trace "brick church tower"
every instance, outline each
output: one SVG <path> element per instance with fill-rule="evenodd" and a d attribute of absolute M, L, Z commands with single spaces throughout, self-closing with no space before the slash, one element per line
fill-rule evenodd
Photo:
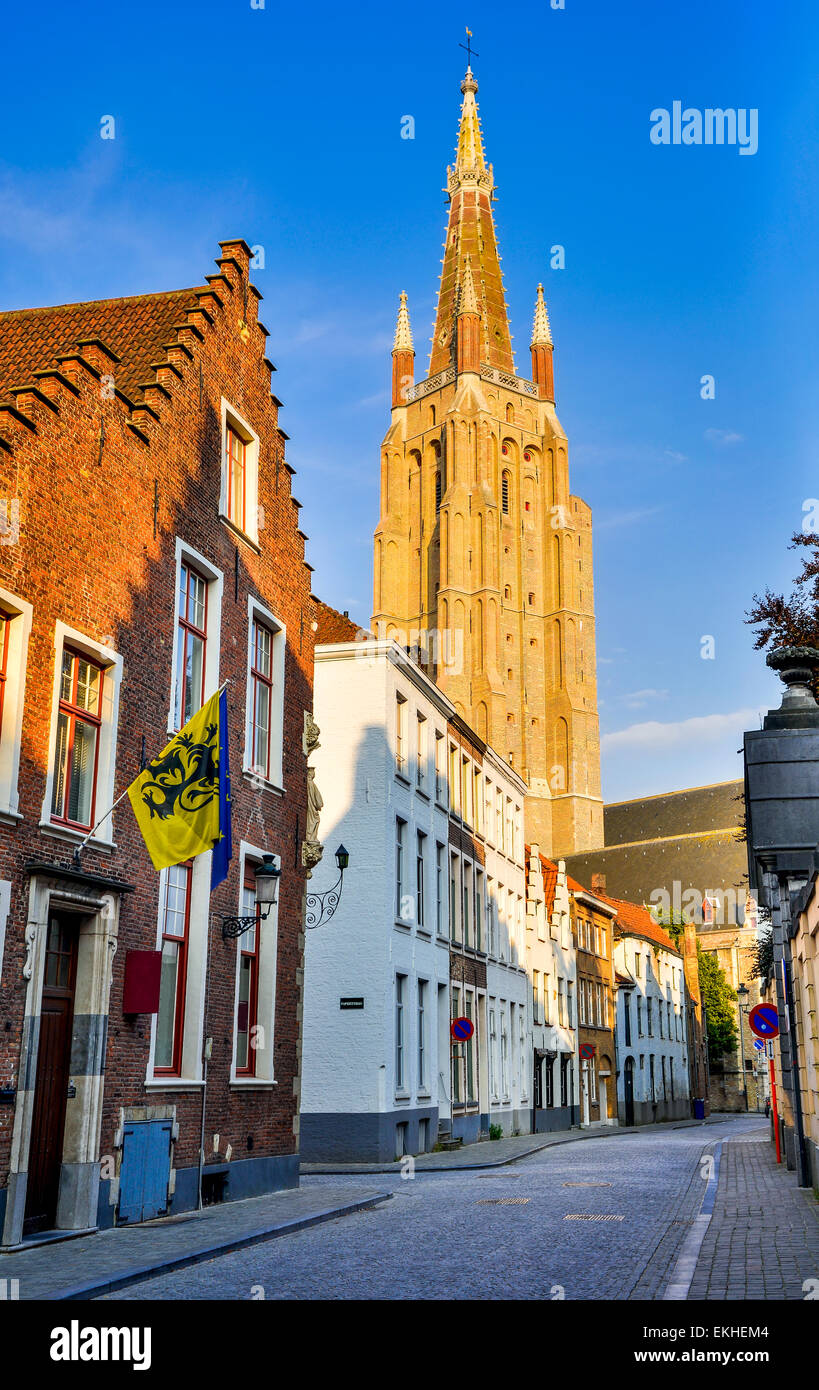
<path fill-rule="evenodd" d="M 494 183 L 492 165 L 486 163 L 476 100 L 478 86 L 469 68 L 461 85 L 463 96 L 455 164 L 447 170 L 449 213 L 429 372 L 425 380 L 414 382 L 414 352 L 406 294 L 401 295 L 393 355 L 392 418 L 382 446 L 380 519 L 375 534 L 373 629 L 411 648 L 477 733 L 501 753 L 528 783 L 526 838 L 554 856 L 603 845 L 600 787 L 590 508 L 569 491 L 567 440 L 555 412 L 552 338 L 542 286 L 538 286 L 531 349 L 531 380 L 516 375 L 492 209 Z"/>

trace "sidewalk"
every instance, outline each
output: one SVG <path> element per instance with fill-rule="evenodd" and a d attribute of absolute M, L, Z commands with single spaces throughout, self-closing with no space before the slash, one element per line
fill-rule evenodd
<path fill-rule="evenodd" d="M 707 1125 L 725 1121 L 726 1115 L 717 1113 L 704 1120 L 680 1120 L 627 1128 L 616 1125 L 597 1124 L 584 1129 L 577 1128 L 566 1131 L 512 1137 L 470 1144 L 458 1150 L 424 1154 L 413 1158 L 414 1172 L 444 1172 L 501 1167 L 546 1148 L 588 1139 L 631 1135 Z M 327 1162 L 301 1163 L 300 1172 L 306 1176 L 327 1175 L 400 1174 L 403 1160 L 389 1163 L 333 1163 Z"/>
<path fill-rule="evenodd" d="M 713 1214 L 705 1235 L 687 1299 L 730 1300 L 778 1299 L 803 1300 L 810 1291 L 815 1299 L 819 1290 L 819 1206 L 811 1190 L 798 1188 L 796 1174 L 777 1164 L 774 1150 L 767 1133 L 759 1139 L 724 1141 Z"/>
<path fill-rule="evenodd" d="M 19 1290 L 10 1290 L 5 1296 L 28 1300 L 89 1299 L 142 1280 L 160 1270 L 166 1272 L 368 1208 L 391 1198 L 390 1192 L 375 1193 L 348 1185 L 336 1188 L 292 1189 L 246 1200 L 227 1203 L 131 1227 L 122 1227 L 0 1256 L 0 1280 L 19 1280 Z"/>

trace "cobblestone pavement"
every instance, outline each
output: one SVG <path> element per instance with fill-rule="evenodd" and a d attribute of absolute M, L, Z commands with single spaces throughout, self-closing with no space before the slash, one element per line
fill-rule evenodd
<path fill-rule="evenodd" d="M 819 1205 L 810 1190 L 798 1188 L 796 1174 L 777 1164 L 766 1124 L 764 1134 L 749 1140 L 724 1143 L 713 1217 L 705 1235 L 688 1296 L 690 1300 L 804 1299 L 808 1292 L 819 1298 Z"/>
<path fill-rule="evenodd" d="M 610 1137 L 556 1145 L 496 1171 L 419 1174 L 412 1180 L 363 1174 L 356 1181 L 393 1190 L 394 1199 L 372 1210 L 156 1278 L 106 1296 L 110 1299 L 437 1299 L 651 1299 L 661 1297 L 686 1231 L 699 1208 L 705 1185 L 699 1160 L 705 1146 L 727 1136 L 766 1130 L 765 1120 L 739 1115 L 713 1125 L 656 1132 L 646 1130 L 614 1131 Z M 315 1175 L 302 1181 L 312 1191 L 334 1179 Z"/>
<path fill-rule="evenodd" d="M 268 1242 L 312 1222 L 335 1218 L 383 1195 L 389 1200 L 389 1183 L 365 1186 L 336 1181 L 324 1186 L 286 1190 L 158 1220 L 25 1249 L 0 1256 L 0 1280 L 15 1280 L 20 1300 L 38 1300 L 83 1296 L 134 1278 L 145 1278 L 156 1265 L 191 1262 L 199 1258 L 211 1258 L 215 1250 L 260 1239 Z"/>

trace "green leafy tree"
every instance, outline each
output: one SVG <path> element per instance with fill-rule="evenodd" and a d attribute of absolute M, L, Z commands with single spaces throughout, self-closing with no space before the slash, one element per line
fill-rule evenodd
<path fill-rule="evenodd" d="M 768 589 L 760 596 L 755 594 L 745 621 L 758 629 L 755 635 L 755 649 L 771 650 L 783 646 L 804 646 L 819 647 L 819 534 L 811 531 L 793 533 L 789 549 L 805 548 L 810 553 L 803 555 L 801 573 L 796 576 L 794 589 L 787 598 Z M 819 699 L 819 667 L 814 671 L 813 694 Z"/>
<path fill-rule="evenodd" d="M 773 935 L 772 928 L 769 923 L 760 923 L 753 957 L 755 973 L 759 978 L 766 979 L 773 966 L 774 962 L 773 951 Z"/>
<path fill-rule="evenodd" d="M 731 1006 L 738 996 L 728 982 L 715 953 L 703 951 L 698 940 L 697 946 L 699 982 L 706 1019 L 709 1055 L 712 1062 L 736 1049 L 738 1039 L 734 1012 Z"/>

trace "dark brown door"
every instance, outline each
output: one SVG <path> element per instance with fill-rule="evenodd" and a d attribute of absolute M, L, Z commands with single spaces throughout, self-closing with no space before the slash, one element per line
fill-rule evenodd
<path fill-rule="evenodd" d="M 57 914 L 49 922 L 42 1001 L 24 1228 L 24 1236 L 53 1228 L 56 1216 L 68 1089 L 77 951 L 77 918 Z"/>

